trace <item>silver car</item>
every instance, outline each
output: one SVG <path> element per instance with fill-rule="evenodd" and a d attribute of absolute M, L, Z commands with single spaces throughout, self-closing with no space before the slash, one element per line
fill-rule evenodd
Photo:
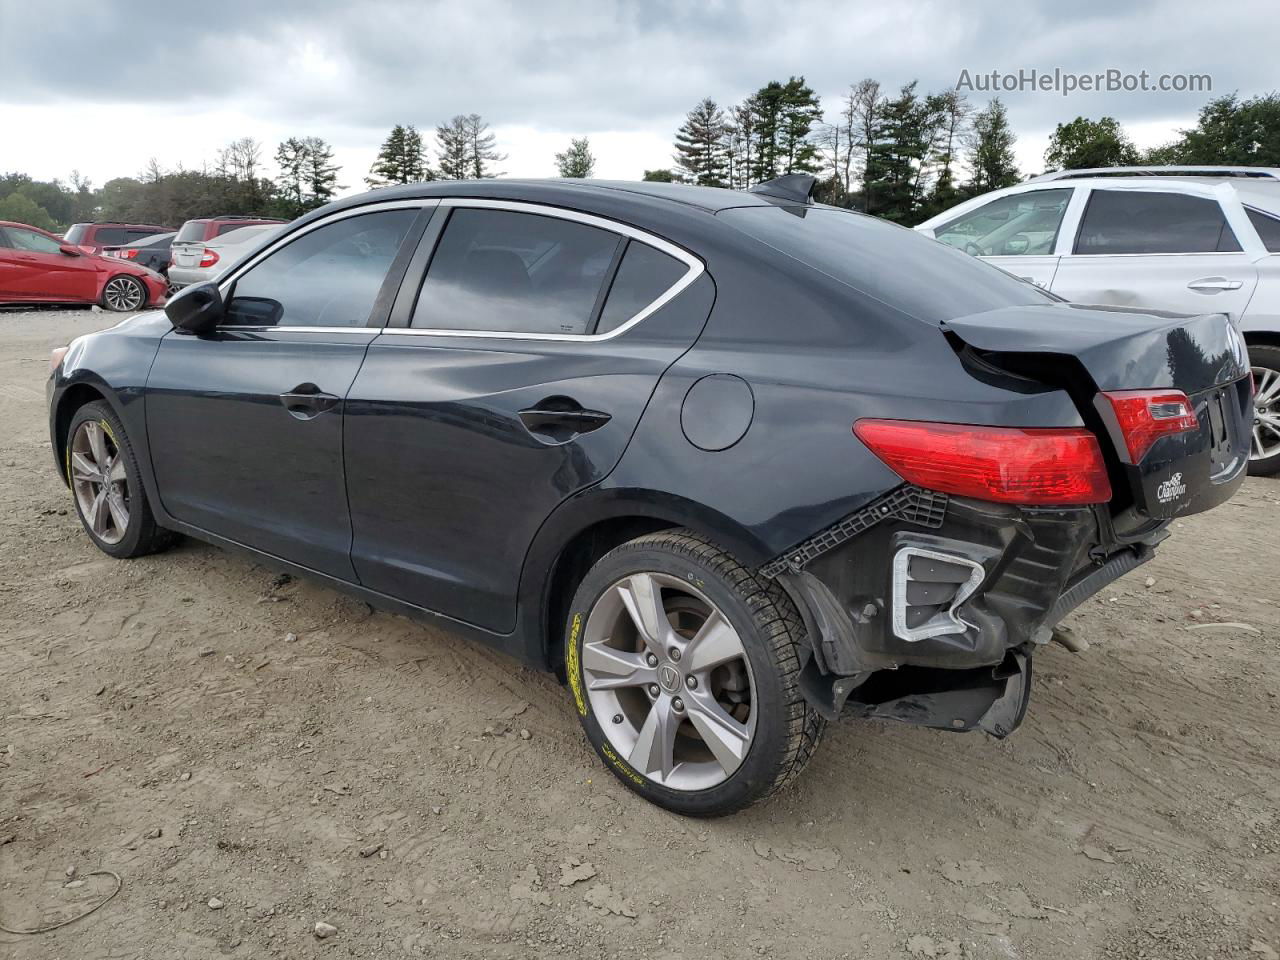
<path fill-rule="evenodd" d="M 1185 313 L 1224 312 L 1237 323 L 1248 345 L 1257 387 L 1250 472 L 1268 474 L 1280 471 L 1280 168 L 1242 167 L 1130 167 L 1057 172 L 971 199 L 919 225 L 915 229 L 994 264 L 1071 301 L 1165 309 Z"/>
<path fill-rule="evenodd" d="M 168 272 L 171 292 L 194 283 L 215 278 L 280 232 L 288 224 L 274 223 L 264 225 L 248 226 L 229 231 L 202 244 L 175 244 L 172 249 L 172 260 Z"/>

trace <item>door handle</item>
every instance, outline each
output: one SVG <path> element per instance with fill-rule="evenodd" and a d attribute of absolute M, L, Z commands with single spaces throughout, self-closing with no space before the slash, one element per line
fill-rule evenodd
<path fill-rule="evenodd" d="M 1241 280 L 1231 280 L 1221 277 L 1209 277 L 1196 280 L 1187 284 L 1187 288 L 1198 292 L 1213 293 L 1240 289 L 1243 285 Z"/>
<path fill-rule="evenodd" d="M 297 419 L 309 420 L 331 409 L 342 399 L 335 395 L 323 392 L 313 383 L 302 383 L 290 391 L 280 395 L 281 402 L 289 413 Z"/>
<path fill-rule="evenodd" d="M 540 439 L 558 443 L 566 442 L 579 434 L 590 432 L 602 427 L 610 421 L 611 415 L 603 412 L 585 409 L 577 401 L 567 397 L 551 397 L 543 400 L 533 407 L 519 411 L 518 415 L 525 428 Z"/>

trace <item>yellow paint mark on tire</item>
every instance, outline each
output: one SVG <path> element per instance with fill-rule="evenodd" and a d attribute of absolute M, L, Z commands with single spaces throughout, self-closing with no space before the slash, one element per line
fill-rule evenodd
<path fill-rule="evenodd" d="M 602 751 L 606 758 L 626 777 L 639 785 L 645 785 L 645 779 L 621 759 L 612 748 L 607 741 L 602 744 Z"/>
<path fill-rule="evenodd" d="M 578 643 L 581 631 L 583 617 L 581 613 L 575 613 L 571 623 L 570 633 L 567 639 L 566 656 L 566 672 L 575 703 L 580 716 L 587 716 L 587 708 L 581 681 Z"/>

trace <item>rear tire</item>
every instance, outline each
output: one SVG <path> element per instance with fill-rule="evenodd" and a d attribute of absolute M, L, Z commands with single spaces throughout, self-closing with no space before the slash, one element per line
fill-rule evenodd
<path fill-rule="evenodd" d="M 1250 475 L 1269 476 L 1280 472 L 1280 347 L 1268 344 L 1255 344 L 1248 347 L 1257 392 L 1254 399 L 1254 412 L 1253 435 L 1248 471 Z"/>
<path fill-rule="evenodd" d="M 136 456 L 121 421 L 106 402 L 98 401 L 81 406 L 73 416 L 68 430 L 64 466 L 78 516 L 86 532 L 97 547 L 110 556 L 121 559 L 138 557 L 164 549 L 174 541 L 175 534 L 157 525 L 142 483 Z"/>
<path fill-rule="evenodd" d="M 779 791 L 798 776 L 815 749 L 826 723 L 800 693 L 799 676 L 808 639 L 801 618 L 789 596 L 772 581 L 758 578 L 729 554 L 691 530 L 674 530 L 643 536 L 612 550 L 591 569 L 576 591 L 566 629 L 566 673 L 585 734 L 605 764 L 625 786 L 651 802 L 682 815 L 706 817 L 730 814 Z"/>

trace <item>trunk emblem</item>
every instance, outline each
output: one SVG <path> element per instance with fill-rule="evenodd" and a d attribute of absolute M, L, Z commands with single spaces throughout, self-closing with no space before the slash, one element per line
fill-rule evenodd
<path fill-rule="evenodd" d="M 1177 472 L 1157 487 L 1157 498 L 1160 503 L 1164 504 L 1179 498 L 1185 494 L 1187 487 L 1182 481 L 1182 472 Z"/>

